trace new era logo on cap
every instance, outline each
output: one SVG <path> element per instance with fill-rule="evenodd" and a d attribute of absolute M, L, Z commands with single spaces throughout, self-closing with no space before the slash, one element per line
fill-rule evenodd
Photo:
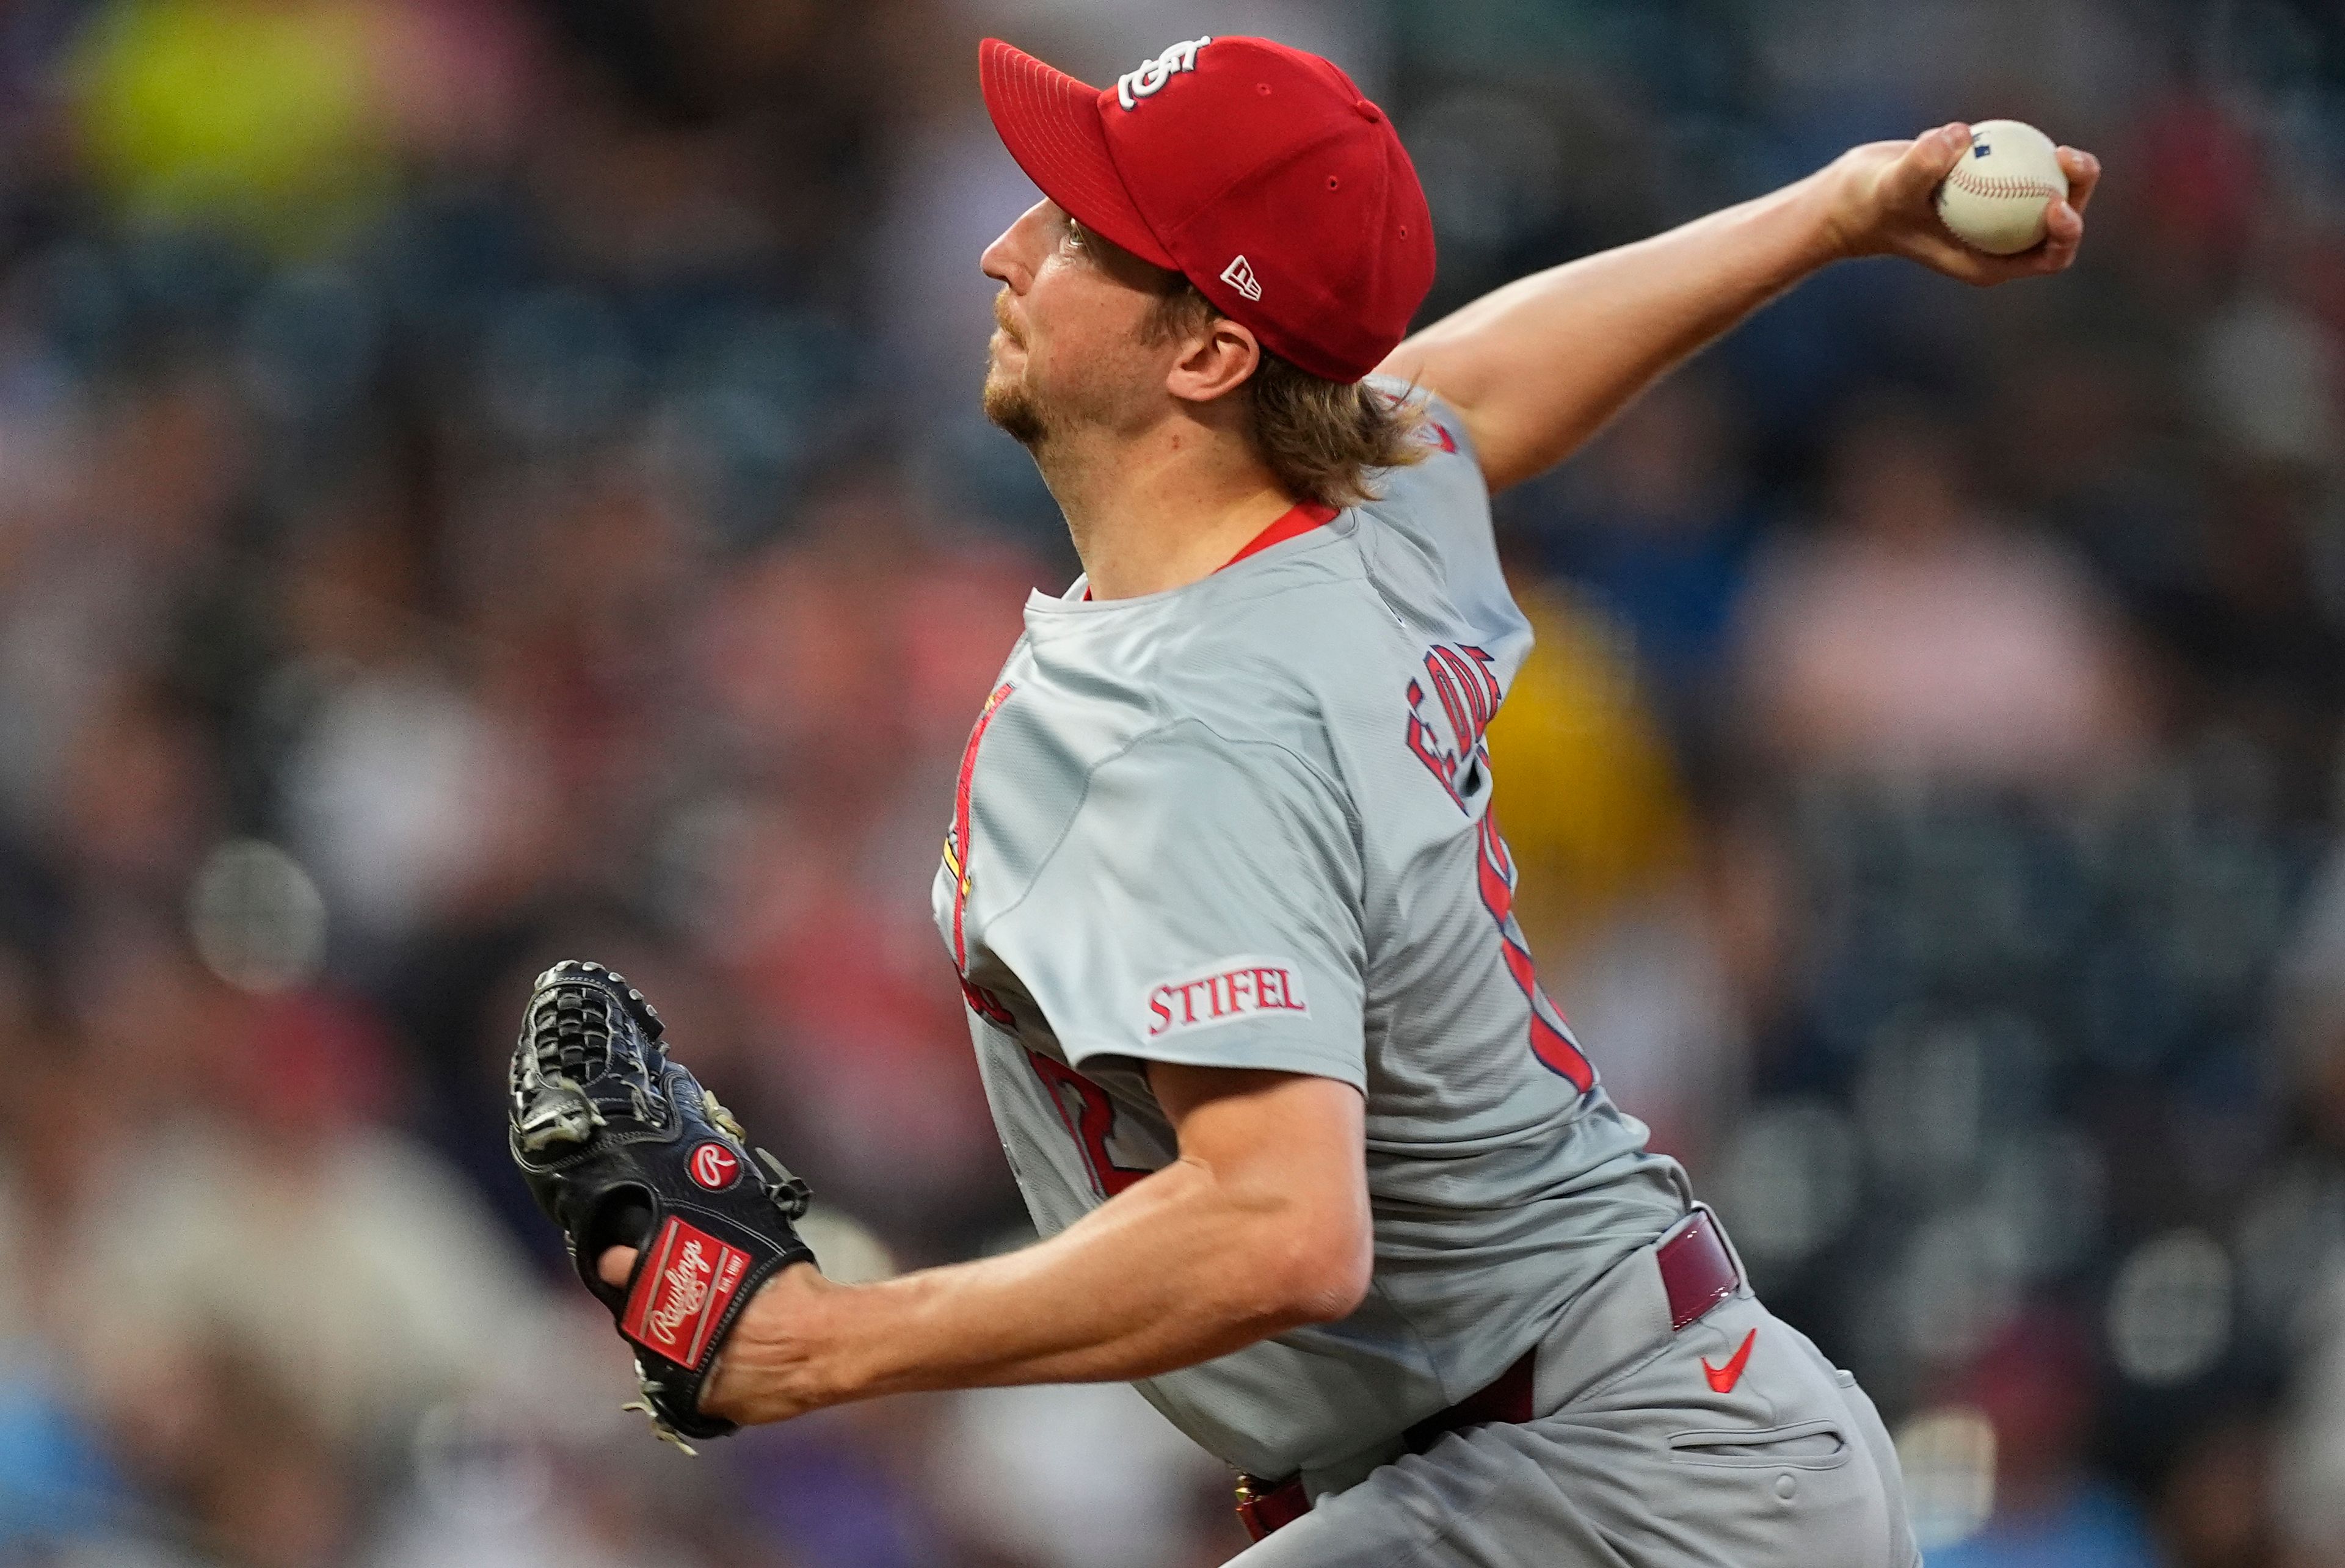
<path fill-rule="evenodd" d="M 1233 258 L 1220 275 L 1221 279 L 1237 289 L 1248 300 L 1258 301 L 1262 297 L 1262 289 L 1245 256 L 1241 254 Z"/>

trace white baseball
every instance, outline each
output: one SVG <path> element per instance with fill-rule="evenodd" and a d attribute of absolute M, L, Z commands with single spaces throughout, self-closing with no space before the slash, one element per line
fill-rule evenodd
<path fill-rule="evenodd" d="M 2001 118 L 1972 125 L 1972 143 L 1935 193 L 1936 210 L 1946 228 L 1964 244 L 1992 255 L 2012 255 L 2030 248 L 2045 238 L 2046 209 L 2052 201 L 2066 198 L 2069 187 L 2051 139 L 2030 125 Z"/>

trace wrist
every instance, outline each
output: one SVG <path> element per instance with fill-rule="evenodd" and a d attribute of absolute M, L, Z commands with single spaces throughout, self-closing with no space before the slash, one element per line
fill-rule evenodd
<path fill-rule="evenodd" d="M 777 1421 L 859 1397 L 846 1358 L 840 1325 L 852 1315 L 840 1301 L 856 1289 L 829 1281 L 808 1263 L 785 1269 L 763 1284 L 730 1333 L 700 1400 L 703 1411 L 746 1425 Z"/>
<path fill-rule="evenodd" d="M 1852 155 L 1845 154 L 1788 188 L 1802 217 L 1808 240 L 1810 270 L 1819 270 L 1834 262 L 1858 258 L 1873 253 L 1864 243 L 1865 227 L 1857 218 L 1865 171 L 1858 167 Z"/>

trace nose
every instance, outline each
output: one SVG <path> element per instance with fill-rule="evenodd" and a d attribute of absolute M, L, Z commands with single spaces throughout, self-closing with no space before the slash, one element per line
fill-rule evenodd
<path fill-rule="evenodd" d="M 982 251 L 980 264 L 984 274 L 1022 295 L 1031 283 L 1035 268 L 1035 251 L 1030 240 L 1041 227 L 1039 219 L 1048 201 L 1035 203 Z"/>
<path fill-rule="evenodd" d="M 1017 292 L 1022 292 L 1030 281 L 1031 270 L 1019 258 L 1017 243 L 1018 227 L 1014 225 L 995 238 L 980 255 L 980 267 L 985 275 Z"/>
<path fill-rule="evenodd" d="M 1023 269 L 1018 267 L 1011 253 L 1011 231 L 1006 230 L 985 248 L 980 257 L 980 268 L 986 276 L 1007 286 L 1023 290 Z"/>

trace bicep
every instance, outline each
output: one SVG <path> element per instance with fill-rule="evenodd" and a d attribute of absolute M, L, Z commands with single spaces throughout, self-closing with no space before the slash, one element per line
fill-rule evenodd
<path fill-rule="evenodd" d="M 1302 1224 L 1364 1244 L 1367 1227 L 1363 1096 L 1347 1082 L 1307 1074 L 1153 1061 L 1146 1068 L 1151 1089 L 1174 1128 L 1182 1159 L 1202 1165 L 1232 1199 L 1246 1207 L 1291 1209 Z"/>

